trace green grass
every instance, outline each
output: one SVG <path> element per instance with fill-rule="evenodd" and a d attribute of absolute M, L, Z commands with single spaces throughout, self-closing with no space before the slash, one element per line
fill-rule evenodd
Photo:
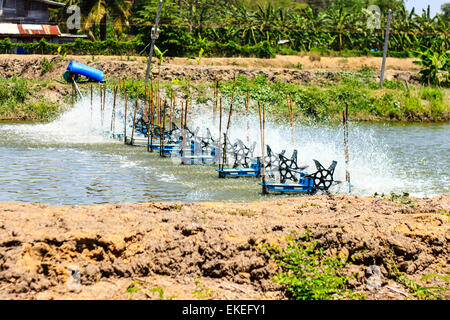
<path fill-rule="evenodd" d="M 338 256 L 326 255 L 323 249 L 318 244 L 318 242 L 310 238 L 308 233 L 299 239 L 295 239 L 291 236 L 287 237 L 287 245 L 282 247 L 274 245 L 266 245 L 260 249 L 267 254 L 281 267 L 281 271 L 275 276 L 274 281 L 282 285 L 285 289 L 289 297 L 296 300 L 327 300 L 360 298 L 364 297 L 353 292 L 347 288 L 347 283 L 350 278 L 343 273 L 346 263 Z"/>
<path fill-rule="evenodd" d="M 21 78 L 14 77 L 12 78 L 0 78 L 0 120 L 12 120 L 35 121 L 43 121 L 52 119 L 58 115 L 61 109 L 59 105 L 56 103 L 51 102 L 41 97 L 36 98 L 37 92 L 41 86 L 38 86 L 33 89 L 30 89 L 35 82 Z"/>

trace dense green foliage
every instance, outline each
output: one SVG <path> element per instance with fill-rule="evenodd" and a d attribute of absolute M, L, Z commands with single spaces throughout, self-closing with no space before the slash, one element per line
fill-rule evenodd
<path fill-rule="evenodd" d="M 443 6 L 443 13 L 431 18 L 430 10 L 425 10 L 421 13 L 406 10 L 402 0 L 301 0 L 297 1 L 283 0 L 274 1 L 262 0 L 165 0 L 162 12 L 158 45 L 162 51 L 168 50 L 167 56 L 196 56 L 202 48 L 205 56 L 246 56 L 269 57 L 275 53 L 288 54 L 316 49 L 326 52 L 350 52 L 354 55 L 373 53 L 378 55 L 383 46 L 387 9 L 393 9 L 390 43 L 391 56 L 409 56 L 409 52 L 422 46 L 443 52 L 449 48 L 448 33 L 448 6 Z M 79 4 L 83 16 L 81 33 L 88 34 L 92 40 L 105 39 L 128 42 L 133 38 L 132 49 L 124 44 L 118 46 L 128 54 L 141 52 L 149 42 L 159 0 L 116 0 L 112 1 L 98 0 L 65 0 L 66 5 Z M 373 14 L 366 10 L 371 3 L 381 7 L 381 18 L 380 29 L 370 29 L 367 22 L 373 18 Z M 60 27 L 65 28 L 65 8 L 58 12 Z M 89 45 L 92 52 L 94 45 Z"/>
<path fill-rule="evenodd" d="M 311 8 L 280 7 L 274 6 L 270 3 L 247 7 L 244 2 L 220 0 L 204 1 L 165 1 L 161 22 L 160 46 L 168 51 L 169 56 L 193 55 L 202 47 L 206 54 L 217 54 L 217 52 L 208 50 L 212 43 L 235 43 L 239 45 L 256 45 L 267 40 L 273 48 L 281 47 L 294 51 L 309 51 L 314 48 L 337 51 L 348 50 L 357 50 L 367 52 L 382 49 L 384 37 L 383 29 L 386 23 L 386 11 L 382 12 L 381 29 L 370 30 L 367 23 L 371 15 L 366 9 L 369 1 L 359 1 L 339 0 L 330 2 L 326 10 L 319 10 L 315 13 Z M 400 1 L 392 1 L 390 7 L 394 10 L 391 27 L 390 50 L 397 52 L 409 51 L 421 46 L 443 50 L 449 48 L 448 35 L 448 21 L 442 14 L 432 18 L 429 10 L 418 14 L 413 11 L 408 12 Z M 150 36 L 158 1 L 154 0 L 138 1 L 136 8 L 135 26 L 129 31 L 141 38 L 147 44 L 150 40 Z M 278 45 L 283 40 L 290 40 L 286 44 Z"/>
<path fill-rule="evenodd" d="M 143 45 L 139 42 L 137 40 L 128 42 L 121 42 L 113 40 L 99 41 L 86 41 L 79 39 L 72 43 L 67 43 L 61 45 L 47 42 L 43 39 L 36 43 L 13 43 L 8 39 L 0 40 L 0 53 L 7 53 L 17 48 L 20 48 L 29 53 L 44 54 L 68 54 L 91 55 L 130 55 L 137 54 L 137 50 Z"/>

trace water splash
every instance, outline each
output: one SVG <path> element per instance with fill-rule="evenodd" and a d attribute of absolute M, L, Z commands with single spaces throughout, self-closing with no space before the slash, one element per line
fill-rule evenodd
<path fill-rule="evenodd" d="M 351 175 L 352 193 L 363 196 L 373 195 L 375 193 L 407 192 L 415 196 L 430 196 L 449 192 L 449 164 L 445 161 L 450 155 L 448 136 L 450 129 L 447 124 L 434 133 L 422 125 L 415 127 L 400 127 L 391 125 L 356 123 L 350 123 L 349 142 L 350 162 L 348 168 Z M 165 169 L 154 169 L 152 163 L 147 161 L 138 162 L 130 160 L 128 156 L 120 156 L 115 160 L 113 152 L 118 141 L 111 138 L 111 132 L 124 133 L 124 117 L 125 101 L 118 95 L 116 100 L 115 119 L 112 118 L 114 98 L 112 92 L 107 92 L 105 108 L 101 108 L 100 95 L 95 94 L 91 103 L 90 96 L 77 101 L 73 107 L 51 123 L 43 124 L 0 125 L 0 139 L 7 143 L 20 144 L 29 148 L 47 148 L 46 152 L 54 152 L 59 149 L 61 144 L 65 146 L 90 145 L 88 153 L 95 151 L 95 145 L 113 145 L 108 156 L 124 170 L 146 167 L 145 174 L 159 182 L 180 184 L 189 189 L 199 188 L 199 182 L 193 182 L 194 177 L 183 177 L 173 173 L 180 171 L 169 160 Z M 341 124 L 325 123 L 295 123 L 293 138 L 289 123 L 276 123 L 268 118 L 266 122 L 266 144 L 270 145 L 274 152 L 285 150 L 290 156 L 294 149 L 298 150 L 299 164 L 310 166 L 306 171 L 315 172 L 314 159 L 318 160 L 327 168 L 333 160 L 339 161 L 334 175 L 336 180 L 345 181 L 345 163 L 343 129 Z M 261 155 L 259 116 L 253 112 L 250 116 L 248 130 L 243 104 L 237 104 L 232 117 L 229 139 L 233 141 L 240 138 L 245 144 L 250 136 L 250 144 L 256 142 L 255 155 Z M 188 126 L 193 129 L 200 128 L 200 135 L 206 135 L 208 127 L 216 140 L 219 134 L 219 116 L 212 113 L 212 100 L 204 104 L 194 103 L 188 119 Z M 208 200 L 211 195 L 202 185 L 202 191 L 183 191 L 187 201 Z M 135 102 L 129 99 L 127 117 L 127 133 L 131 133 Z M 225 133 L 229 110 L 224 110 L 222 122 L 222 133 Z M 334 192 L 347 192 L 346 186 L 342 185 Z M 145 151 L 141 149 L 132 153 L 142 152 L 145 156 Z M 142 103 L 137 106 L 142 110 Z M 208 167 L 204 169 L 215 170 Z"/>

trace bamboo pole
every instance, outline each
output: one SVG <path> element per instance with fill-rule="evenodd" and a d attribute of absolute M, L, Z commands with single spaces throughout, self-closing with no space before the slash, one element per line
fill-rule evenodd
<path fill-rule="evenodd" d="M 180 128 L 183 129 L 184 129 L 183 121 L 184 117 L 184 103 L 185 102 L 181 101 L 181 109 L 180 124 Z"/>
<path fill-rule="evenodd" d="M 226 161 L 226 152 L 227 140 L 229 132 L 231 122 L 231 118 L 233 109 L 234 100 L 235 92 L 236 79 L 236 75 L 235 73 L 233 83 L 232 98 L 230 107 L 228 120 L 227 127 L 224 139 L 224 149 L 223 158 L 222 169 Z"/>
<path fill-rule="evenodd" d="M 163 111 L 163 122 L 161 134 L 161 138 L 160 139 L 161 141 L 160 156 L 165 157 L 164 149 L 165 139 L 165 130 L 166 118 L 166 114 L 167 100 L 164 104 Z"/>
<path fill-rule="evenodd" d="M 260 101 L 258 101 L 259 113 L 260 121 L 261 141 L 262 161 L 263 170 L 262 175 L 262 185 L 263 183 L 262 190 L 263 194 L 267 194 L 266 180 L 265 177 L 266 172 L 265 165 L 265 108 L 264 103 L 261 109 L 261 105 Z"/>
<path fill-rule="evenodd" d="M 250 116 L 249 109 L 249 91 L 247 91 L 247 94 L 245 104 L 246 110 L 247 128 L 247 140 L 248 146 L 250 143 L 250 121 L 249 114 Z"/>
<path fill-rule="evenodd" d="M 349 189 L 349 194 L 351 191 L 350 177 L 349 166 L 349 160 L 348 143 L 349 123 L 348 124 L 349 119 L 348 110 L 348 104 L 349 103 L 345 102 L 346 108 L 345 106 L 345 111 L 343 111 L 343 116 L 344 136 L 344 147 L 346 167 L 346 182 L 348 183 Z"/>
<path fill-rule="evenodd" d="M 291 141 L 294 146 L 295 141 L 294 140 L 294 131 L 293 114 L 293 105 L 292 94 L 289 94 L 289 113 L 290 117 L 291 135 Z"/>
<path fill-rule="evenodd" d="M 72 78 L 72 82 L 71 97 L 71 103 L 73 108 L 74 106 L 74 99 L 75 89 L 75 85 L 74 81 L 75 81 L 73 77 Z"/>
<path fill-rule="evenodd" d="M 92 122 L 93 112 L 93 85 L 91 82 L 90 87 L 90 95 L 91 93 L 90 105 L 91 109 L 90 107 L 91 115 L 91 120 Z"/>
<path fill-rule="evenodd" d="M 175 99 L 174 94 L 172 89 L 171 88 L 170 105 L 170 109 L 169 111 L 170 115 L 169 120 L 169 127 L 170 131 L 173 130 L 173 111 L 175 103 Z"/>
<path fill-rule="evenodd" d="M 124 142 L 126 145 L 127 141 L 127 101 L 128 101 L 127 97 L 127 93 L 125 90 L 125 102 L 124 125 Z"/>
<path fill-rule="evenodd" d="M 115 130 L 115 126 L 116 110 L 116 104 L 117 88 L 118 87 L 114 86 L 114 94 L 113 105 L 111 121 L 111 133 L 113 134 Z"/>
<path fill-rule="evenodd" d="M 147 152 L 150 152 L 150 148 L 151 140 L 150 136 L 152 135 L 152 126 L 151 122 L 153 110 L 153 104 L 152 89 L 150 89 L 150 93 L 148 97 L 147 96 L 148 102 L 147 100 L 148 107 L 148 111 L 147 122 L 148 126 L 147 133 Z"/>
<path fill-rule="evenodd" d="M 184 126 L 186 130 L 187 128 L 187 119 L 188 111 L 189 97 L 186 98 L 185 107 L 184 122 Z"/>
<path fill-rule="evenodd" d="M 138 90 L 136 90 L 136 98 L 134 112 L 133 120 L 132 133 L 130 143 L 130 145 L 134 145 L 134 133 L 135 131 L 136 115 L 138 107 Z"/>
<path fill-rule="evenodd" d="M 154 119 L 155 109 L 156 107 L 154 101 L 154 96 L 155 94 L 153 90 L 153 83 L 151 83 L 151 125 L 149 129 L 150 133 L 150 151 L 153 152 L 153 143 L 154 125 Z"/>
<path fill-rule="evenodd" d="M 220 95 L 220 102 L 219 119 L 219 142 L 218 149 L 221 150 L 222 132 L 222 98 Z M 219 154 L 219 169 L 222 169 L 221 164 L 221 158 Z"/>

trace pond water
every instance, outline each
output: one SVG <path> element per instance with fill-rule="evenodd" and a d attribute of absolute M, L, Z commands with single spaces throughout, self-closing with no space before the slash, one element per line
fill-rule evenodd
<path fill-rule="evenodd" d="M 161 158 L 156 154 L 148 153 L 144 147 L 132 147 L 110 138 L 108 132 L 111 126 L 111 102 L 109 96 L 102 123 L 99 106 L 95 102 L 91 113 L 90 99 L 81 100 L 69 111 L 53 122 L 44 124 L 22 123 L 0 123 L 0 201 L 37 202 L 62 205 L 156 201 L 251 201 L 269 199 L 280 196 L 263 196 L 257 179 L 219 179 L 215 166 L 182 166 L 174 159 Z M 450 192 L 450 123 L 426 124 L 350 123 L 349 144 L 352 194 L 369 196 L 375 193 L 406 193 L 423 198 Z M 266 142 L 275 151 L 286 149 L 289 155 L 297 148 L 300 164 L 310 165 L 310 172 L 314 171 L 313 159 L 317 159 L 327 168 L 333 159 L 338 161 L 335 176 L 335 180 L 345 180 L 345 167 L 342 124 L 297 124 L 292 137 L 290 126 L 277 124 L 268 121 L 266 127 Z M 231 120 L 230 140 L 239 138 L 245 142 L 248 134 L 252 141 L 257 141 L 256 155 L 260 154 L 259 139 L 259 121 L 256 115 L 251 116 L 248 131 L 246 117 L 236 112 Z M 195 106 L 187 124 L 192 128 L 199 127 L 202 133 L 209 127 L 214 136 L 218 136 L 218 116 L 212 116 L 211 107 Z M 123 102 L 117 107 L 116 132 L 123 132 Z M 342 193 L 347 192 L 347 187 L 342 184 L 334 187 L 333 192 Z M 227 113 L 222 122 L 226 126 Z"/>

